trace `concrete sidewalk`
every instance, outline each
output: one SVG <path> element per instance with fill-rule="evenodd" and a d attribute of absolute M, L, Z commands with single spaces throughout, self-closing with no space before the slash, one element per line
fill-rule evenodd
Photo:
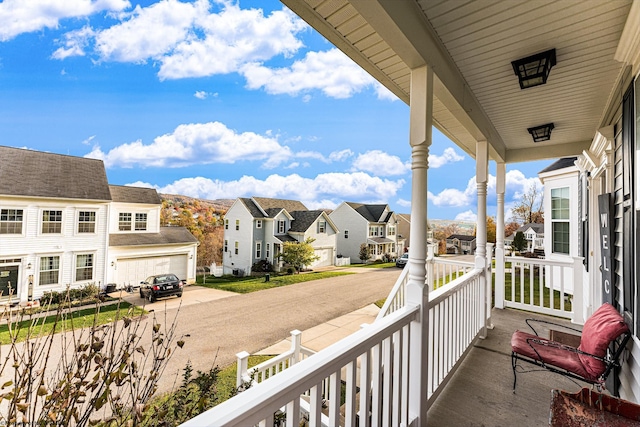
<path fill-rule="evenodd" d="M 360 309 L 336 318 L 306 330 L 302 331 L 301 337 L 303 346 L 315 351 L 319 351 L 354 333 L 360 329 L 362 324 L 372 324 L 380 310 L 375 304 L 371 304 Z M 287 351 L 291 348 L 291 339 L 290 337 L 255 353 L 257 355 L 278 355 Z"/>

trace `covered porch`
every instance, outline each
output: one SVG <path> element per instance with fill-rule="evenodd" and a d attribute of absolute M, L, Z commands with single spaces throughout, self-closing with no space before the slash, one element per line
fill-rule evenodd
<path fill-rule="evenodd" d="M 509 338 L 515 329 L 525 329 L 523 316 L 516 309 L 563 317 L 578 326 L 602 303 L 602 276 L 596 267 L 585 272 L 583 261 L 592 266 L 600 265 L 600 248 L 553 261 L 505 257 L 504 240 L 506 164 L 578 155 L 588 160 L 585 174 L 594 195 L 615 191 L 633 172 L 615 165 L 615 124 L 619 126 L 624 90 L 639 67 L 640 3 L 627 0 L 585 3 L 581 1 L 497 2 L 486 0 L 464 2 L 408 0 L 282 0 L 290 8 L 411 107 L 409 139 L 412 175 L 411 225 L 409 261 L 376 322 L 190 421 L 189 426 L 277 425 L 273 413 L 286 413 L 286 426 L 297 427 L 303 419 L 311 426 L 461 426 L 546 425 L 552 388 L 562 388 L 577 392 L 579 387 L 565 379 L 541 373 L 521 375 L 516 395 L 512 394 Z M 477 239 L 475 258 L 472 263 L 448 263 L 433 257 L 433 250 L 427 243 L 428 162 L 433 126 L 440 130 L 476 161 Z M 532 83 L 517 81 L 518 60 L 544 52 L 537 65 L 553 65 Z M 494 188 L 497 209 L 495 263 L 493 271 L 492 246 L 487 244 L 487 193 Z M 638 389 L 634 373 L 624 372 L 623 391 L 632 398 Z M 599 233 L 597 221 L 590 222 L 581 231 L 588 236 Z M 597 201 L 585 191 L 585 207 Z M 496 176 L 489 175 L 489 162 L 495 162 Z M 553 133 L 539 135 L 542 124 Z M 537 67 L 523 66 L 529 73 Z"/>

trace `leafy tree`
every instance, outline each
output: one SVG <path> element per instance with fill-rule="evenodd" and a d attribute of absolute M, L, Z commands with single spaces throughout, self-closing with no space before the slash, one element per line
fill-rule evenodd
<path fill-rule="evenodd" d="M 495 243 L 496 241 L 496 223 L 494 218 L 490 216 L 488 216 L 486 222 L 487 242 L 490 243 Z M 477 236 L 477 228 L 473 235 Z"/>
<path fill-rule="evenodd" d="M 371 258 L 371 254 L 368 245 L 364 243 L 360 245 L 359 255 L 359 259 L 364 263 L 365 263 Z"/>
<path fill-rule="evenodd" d="M 520 252 L 520 251 L 524 250 L 527 246 L 527 240 L 526 240 L 523 232 L 519 231 L 515 234 L 512 244 L 511 243 L 512 250 Z"/>
<path fill-rule="evenodd" d="M 297 273 L 305 266 L 320 258 L 316 254 L 311 244 L 316 240 L 312 238 L 308 238 L 303 242 L 285 242 L 283 245 L 283 249 L 281 257 L 284 262 L 294 267 Z"/>
<path fill-rule="evenodd" d="M 511 222 L 505 225 L 504 237 L 505 236 L 510 236 L 515 233 L 520 226 L 521 225 L 516 222 Z"/>
<path fill-rule="evenodd" d="M 543 223 L 543 196 L 542 189 L 538 187 L 535 183 L 532 183 L 526 193 L 523 194 L 520 203 L 515 205 L 512 209 L 512 215 L 515 221 L 523 225 L 529 223 Z"/>

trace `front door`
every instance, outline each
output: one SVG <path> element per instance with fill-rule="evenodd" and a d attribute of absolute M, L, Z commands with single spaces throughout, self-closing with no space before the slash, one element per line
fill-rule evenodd
<path fill-rule="evenodd" d="M 0 266 L 0 299 L 8 299 L 10 295 L 13 295 L 14 299 L 17 294 L 18 277 L 19 267 L 18 265 L 13 265 L 11 266 Z"/>

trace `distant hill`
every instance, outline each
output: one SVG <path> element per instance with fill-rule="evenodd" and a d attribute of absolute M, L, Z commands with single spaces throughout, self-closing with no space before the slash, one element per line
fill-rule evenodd
<path fill-rule="evenodd" d="M 160 193 L 159 195 L 162 200 L 166 200 L 172 202 L 176 204 L 193 204 L 194 201 L 196 201 L 202 206 L 206 207 L 210 207 L 218 211 L 226 212 L 231 206 L 235 200 L 233 199 L 219 199 L 213 200 L 194 198 L 182 195 L 166 194 Z"/>

